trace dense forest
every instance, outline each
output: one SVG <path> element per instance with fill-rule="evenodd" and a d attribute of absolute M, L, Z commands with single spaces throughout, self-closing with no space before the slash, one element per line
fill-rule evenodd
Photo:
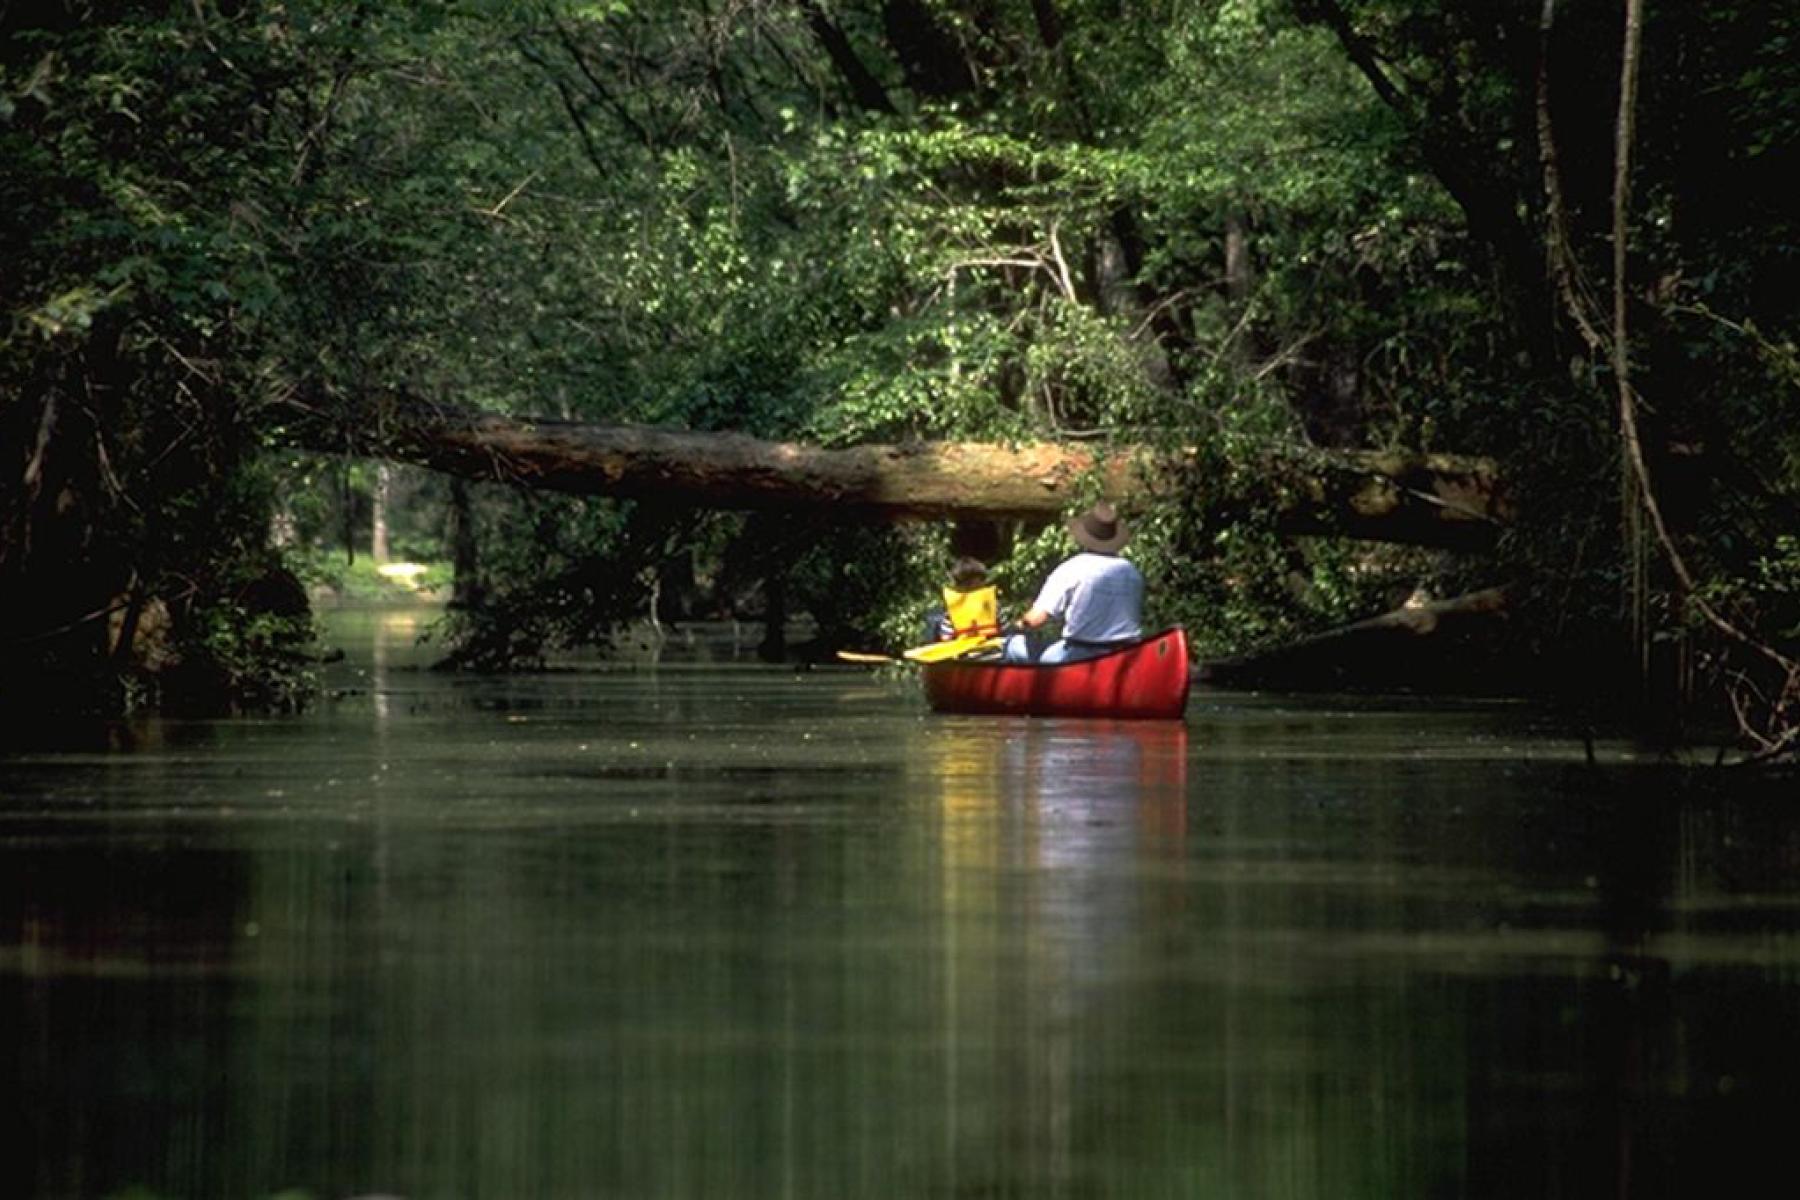
<path fill-rule="evenodd" d="M 1242 666 L 1348 640 L 1328 632 L 1432 596 L 1456 648 L 1289 661 L 1283 681 L 1528 689 L 1669 739 L 1718 726 L 1743 755 L 1771 759 L 1800 747 L 1800 210 L 1787 183 L 1800 168 L 1800 9 L 1758 3 L 1385 0 L 317 0 L 49 1 L 0 8 L 0 676 L 11 711 L 303 702 L 316 655 L 304 589 L 326 552 L 371 551 L 371 509 L 387 512 L 412 554 L 455 564 L 447 656 L 471 668 L 527 665 L 641 618 L 810 615 L 822 645 L 907 643 L 954 544 L 992 557 L 1006 596 L 1025 599 L 1063 544 L 1056 516 L 1104 490 L 1125 502 L 1159 621 L 1185 623 L 1209 657 Z M 888 504 L 889 484 L 818 482 L 852 466 L 905 479 L 940 470 L 961 491 Z M 1003 495 L 1021 454 L 1054 458 L 1055 486 L 1028 504 Z M 826 471 L 770 490 L 766 453 Z M 720 481 L 713 454 L 760 482 Z M 626 446 L 627 465 L 574 453 Z"/>

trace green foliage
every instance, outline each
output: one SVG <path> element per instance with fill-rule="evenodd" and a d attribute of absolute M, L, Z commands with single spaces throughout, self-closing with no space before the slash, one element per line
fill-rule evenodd
<path fill-rule="evenodd" d="M 188 622 L 188 631 L 182 650 L 185 664 L 177 678 L 176 695 L 164 694 L 160 699 L 181 707 L 216 707 L 219 697 L 230 697 L 234 705 L 263 710 L 297 711 L 315 695 L 318 684 L 316 659 L 308 652 L 317 634 L 310 619 L 254 611 L 236 603 L 222 602 L 198 610 Z"/>
<path fill-rule="evenodd" d="M 1418 587 L 1447 594 L 1454 572 L 1441 553 L 1317 538 L 1294 538 L 1279 529 L 1280 495 L 1269 483 L 1273 465 L 1296 438 L 1293 413 L 1278 395 L 1246 393 L 1217 409 L 1211 436 L 1168 455 L 1182 467 L 1167 471 L 1157 486 L 1161 496 L 1207 496 L 1205 506 L 1165 500 L 1137 516 L 1131 553 L 1151 582 L 1148 618 L 1153 625 L 1183 624 L 1200 655 L 1217 658 L 1269 646 L 1395 607 Z"/>
<path fill-rule="evenodd" d="M 542 665 L 555 651 L 604 644 L 627 622 L 650 618 L 652 597 L 660 594 L 659 581 L 715 535 L 714 526 L 733 519 L 648 505 L 534 494 L 485 504 L 480 515 L 485 556 L 481 565 L 480 605 L 453 604 L 435 635 L 450 644 L 445 666 L 486 671 Z"/>
<path fill-rule="evenodd" d="M 256 692 L 254 658 L 284 672 L 282 639 L 231 604 L 245 572 L 271 569 L 270 527 L 308 547 L 314 571 L 365 542 L 375 484 L 371 468 L 322 458 L 257 461 L 287 422 L 329 413 L 338 396 L 403 395 L 544 416 L 724 430 L 842 445 L 874 440 L 1086 438 L 1192 456 L 1136 519 L 1159 617 L 1183 620 L 1216 652 L 1280 641 L 1391 604 L 1411 590 L 1525 578 L 1534 630 L 1593 641 L 1614 625 L 1631 562 L 1618 530 L 1616 407 L 1606 363 L 1574 334 L 1545 272 L 1543 165 L 1534 110 L 1540 7 L 1350 0 L 922 3 L 903 37 L 879 0 L 744 4 L 724 19 L 708 2 L 337 5 L 129 7 L 98 15 L 73 2 L 0 19 L 0 237 L 8 269 L 0 279 L 0 618 L 29 639 L 0 666 L 104 679 L 116 666 L 91 614 L 130 596 L 158 597 L 230 688 Z M 1683 542 L 1721 603 L 1777 631 L 1792 629 L 1789 531 L 1800 486 L 1795 357 L 1800 220 L 1783 200 L 1800 133 L 1795 17 L 1781 6 L 1661 6 L 1652 9 L 1630 251 L 1634 366 Z M 682 616 L 756 612 L 781 592 L 834 637 L 910 642 L 943 568 L 943 531 L 844 529 L 829 511 L 787 520 L 687 513 L 667 505 L 486 495 L 469 505 L 464 588 L 447 629 L 465 663 L 501 666 L 606 637 L 656 604 Z M 1479 562 L 1283 536 L 1275 523 L 1277 470 L 1321 445 L 1449 450 L 1502 456 L 1523 516 L 1493 560 Z M 1551 114 L 1568 198 L 1568 266 L 1597 295 L 1611 280 L 1610 171 L 1618 13 L 1564 4 L 1550 46 Z M 392 503 L 395 553 L 448 560 L 447 486 L 411 479 Z M 1065 544 L 1054 526 L 995 567 L 1009 600 L 1023 604 Z"/>
<path fill-rule="evenodd" d="M 295 574 L 310 588 L 325 588 L 342 601 L 365 604 L 391 604 L 418 603 L 422 600 L 441 601 L 448 597 L 452 581 L 452 565 L 446 562 L 409 562 L 423 570 L 401 574 L 383 572 L 383 566 L 365 555 L 349 561 L 338 551 L 307 546 L 293 555 Z"/>
<path fill-rule="evenodd" d="M 1800 640 L 1800 535 L 1782 534 L 1776 537 L 1770 552 L 1754 559 L 1753 585 L 1761 601 L 1759 608 L 1779 614 L 1771 623 L 1780 637 Z"/>
<path fill-rule="evenodd" d="M 944 584 L 949 556 L 940 532 L 923 528 L 843 526 L 821 530 L 820 538 L 806 546 L 787 571 L 790 604 L 815 616 L 821 640 L 828 645 L 891 648 L 921 643 L 926 612 L 938 602 L 938 589 Z"/>
<path fill-rule="evenodd" d="M 892 116 L 816 103 L 840 84 L 802 21 L 773 8 L 742 29 L 702 25 L 692 5 L 565 9 L 563 27 L 519 26 L 529 71 L 462 79 L 526 136 L 512 144 L 529 179 L 494 236 L 512 249 L 513 277 L 533 280 L 532 335 L 504 358 L 520 408 L 846 442 L 913 437 L 1023 438 L 1094 429 L 1133 439 L 1235 428 L 1245 388 L 1274 420 L 1265 438 L 1234 441 L 1248 465 L 1273 442 L 1307 434 L 1275 380 L 1245 378 L 1264 358 L 1321 345 L 1380 364 L 1387 380 L 1383 441 L 1429 441 L 1447 422 L 1419 414 L 1409 397 L 1429 390 L 1446 412 L 1483 382 L 1458 353 L 1481 306 L 1448 288 L 1444 245 L 1456 235 L 1445 197 L 1410 163 L 1370 170 L 1401 141 L 1399 125 L 1366 95 L 1325 34 L 1287 22 L 1280 5 L 1239 3 L 1113 20 L 1076 4 L 1063 13 L 1066 41 L 1054 54 L 948 5 L 938 13 L 984 72 L 966 98 L 909 104 L 900 75 L 879 76 L 900 111 Z M 1259 288 L 1247 306 L 1201 281 L 1218 274 L 1218 231 L 1227 218 L 1245 220 L 1261 243 Z M 503 591 L 522 599 L 536 585 L 550 610 L 571 612 L 565 578 L 580 556 L 524 554 L 514 564 L 501 544 Z M 1421 289 L 1450 298 L 1400 332 L 1370 312 L 1357 274 L 1390 278 L 1388 298 Z M 607 80 L 649 70 L 664 103 L 642 105 Z M 834 12 L 868 63 L 884 61 L 853 6 Z M 686 68 L 704 57 L 726 85 L 708 90 Z M 1452 387 L 1418 376 L 1424 362 L 1459 372 Z M 642 608 L 634 588 L 609 588 L 622 615 Z M 1167 296 L 1158 327 L 1144 291 Z M 556 127 L 572 96 L 583 116 Z M 1195 120 L 1193 97 L 1207 96 L 1206 120 Z"/>

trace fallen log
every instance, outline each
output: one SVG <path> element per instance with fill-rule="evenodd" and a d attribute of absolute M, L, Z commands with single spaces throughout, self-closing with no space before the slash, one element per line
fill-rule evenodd
<path fill-rule="evenodd" d="M 1446 688 L 1468 692 L 1507 691 L 1515 687 L 1525 664 L 1501 662 L 1502 636 L 1508 616 L 1507 589 L 1494 587 L 1439 601 L 1411 601 L 1397 609 L 1288 644 L 1227 659 L 1202 662 L 1196 673 L 1201 682 L 1226 688 L 1307 691 L 1416 689 L 1439 690 Z"/>
<path fill-rule="evenodd" d="M 1153 497 L 1217 508 L 1227 503 L 1224 491 L 1194 469 L 1195 453 L 1135 448 L 1098 450 L 1072 443 L 907 442 L 831 449 L 736 434 L 513 417 L 410 400 L 309 409 L 280 435 L 291 445 L 411 463 L 464 477 L 574 493 L 655 498 L 728 509 L 821 507 L 859 519 L 1055 519 L 1075 504 L 1090 479 L 1107 495 L 1127 505 Z M 1229 504 L 1272 503 L 1289 533 L 1326 534 L 1459 549 L 1483 549 L 1507 516 L 1495 469 L 1488 460 L 1444 455 L 1335 451 L 1269 457 L 1255 496 L 1236 491 Z"/>

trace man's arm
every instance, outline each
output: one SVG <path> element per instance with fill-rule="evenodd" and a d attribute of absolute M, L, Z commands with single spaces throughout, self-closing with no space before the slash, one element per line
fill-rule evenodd
<path fill-rule="evenodd" d="M 1066 578 L 1067 562 L 1053 569 L 1032 605 L 1016 622 L 1019 627 L 1032 630 L 1039 629 L 1054 617 L 1060 615 L 1060 610 L 1065 607 L 1068 588 Z"/>

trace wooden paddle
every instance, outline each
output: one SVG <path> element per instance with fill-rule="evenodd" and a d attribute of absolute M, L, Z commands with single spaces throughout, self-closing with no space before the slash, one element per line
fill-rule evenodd
<path fill-rule="evenodd" d="M 972 635 L 934 643 L 905 650 L 899 658 L 882 653 L 841 650 L 837 651 L 837 658 L 846 662 L 864 664 L 882 664 L 906 661 L 922 663 L 944 661 L 966 656 L 987 650 L 1001 648 L 1004 644 L 1004 638 Z"/>

